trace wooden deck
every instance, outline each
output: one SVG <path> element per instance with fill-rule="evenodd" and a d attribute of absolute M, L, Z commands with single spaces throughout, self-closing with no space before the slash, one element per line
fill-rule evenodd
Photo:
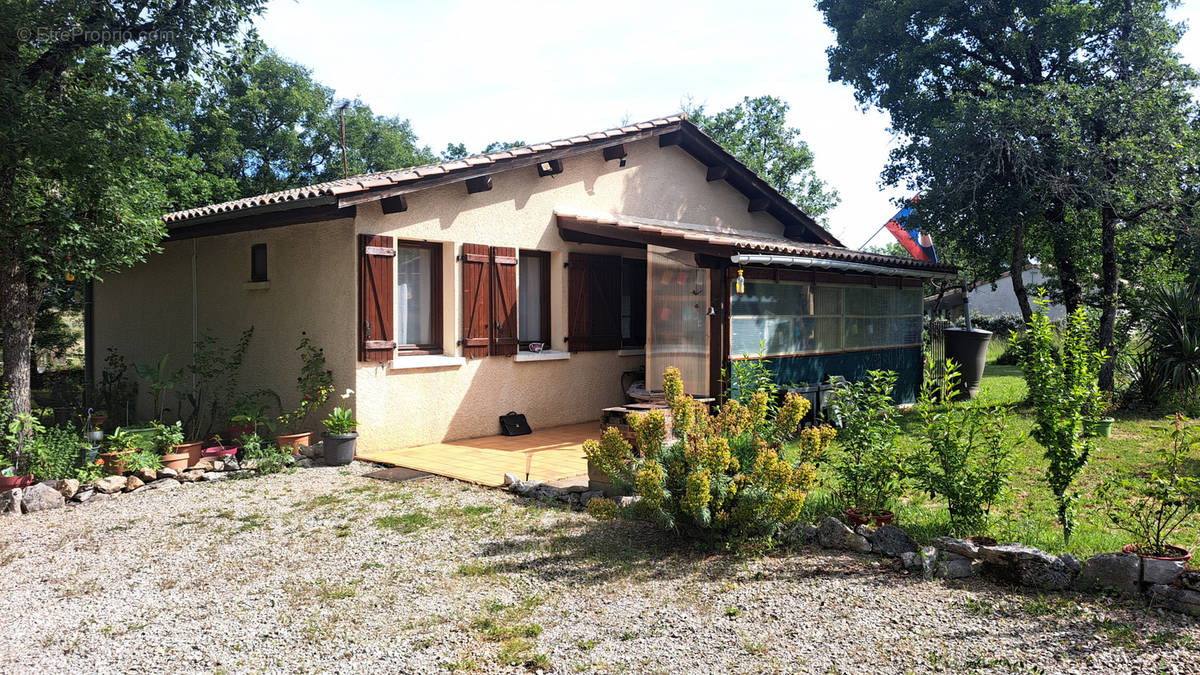
<path fill-rule="evenodd" d="M 489 486 L 502 486 L 504 473 L 511 473 L 522 479 L 526 476 L 528 459 L 529 479 L 545 482 L 557 481 L 587 474 L 587 463 L 582 447 L 585 440 L 599 438 L 602 430 L 598 421 L 580 424 L 548 428 L 522 436 L 493 436 L 393 450 L 357 454 L 356 459 L 418 470 Z"/>

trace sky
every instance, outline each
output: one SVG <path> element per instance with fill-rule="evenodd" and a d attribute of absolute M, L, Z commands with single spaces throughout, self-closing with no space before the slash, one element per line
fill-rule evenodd
<path fill-rule="evenodd" d="M 675 1 L 473 0 L 273 0 L 256 26 L 263 39 L 283 56 L 311 68 L 315 79 L 333 88 L 339 98 L 360 98 L 377 113 L 408 118 L 422 142 L 437 151 L 460 141 L 475 153 L 494 140 L 548 141 L 676 113 L 688 99 L 714 113 L 749 97 L 770 94 L 790 103 L 789 122 L 814 151 L 817 174 L 840 193 L 842 203 L 827 216 L 831 230 L 846 246 L 883 245 L 890 240 L 886 231 L 867 241 L 895 211 L 895 199 L 907 196 L 903 190 L 881 186 L 879 177 L 894 142 L 886 113 L 859 108 L 848 85 L 829 82 L 825 50 L 834 40 L 813 3 L 806 0 Z M 1200 68 L 1200 30 L 1188 31 L 1179 48 L 1185 60 Z M 1186 0 L 1171 16 L 1200 28 L 1200 0 Z"/>

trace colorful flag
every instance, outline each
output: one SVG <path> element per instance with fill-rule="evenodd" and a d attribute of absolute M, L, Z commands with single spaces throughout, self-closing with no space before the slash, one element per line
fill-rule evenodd
<path fill-rule="evenodd" d="M 908 217 L 913 209 L 911 204 L 900 210 L 885 226 L 905 249 L 916 259 L 933 262 L 937 261 L 936 253 L 930 236 L 916 229 L 907 229 L 907 223 Z"/>

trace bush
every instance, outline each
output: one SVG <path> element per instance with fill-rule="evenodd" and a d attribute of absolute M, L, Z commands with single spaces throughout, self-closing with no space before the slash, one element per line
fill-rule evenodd
<path fill-rule="evenodd" d="M 1016 313 L 1005 313 L 994 315 L 983 315 L 972 312 L 971 316 L 973 327 L 993 332 L 996 338 L 1005 337 L 1024 330 L 1024 324 L 1023 317 Z M 965 321 L 960 322 L 965 326 Z"/>
<path fill-rule="evenodd" d="M 1007 429 L 1009 418 L 1007 409 L 978 400 L 951 402 L 961 374 L 956 363 L 948 360 L 942 367 L 929 360 L 926 366 L 925 377 L 917 407 L 922 422 L 923 444 L 913 453 L 910 471 L 920 487 L 934 497 L 945 497 L 950 517 L 952 531 L 960 536 L 979 534 L 985 526 L 990 509 L 1008 482 L 1015 440 Z"/>
<path fill-rule="evenodd" d="M 254 433 L 241 436 L 237 441 L 242 449 L 242 456 L 248 467 L 253 469 L 257 474 L 279 473 L 291 465 L 291 454 L 275 445 L 267 442 Z"/>
<path fill-rule="evenodd" d="M 1069 317 L 1061 340 L 1056 329 L 1044 312 L 1047 301 L 1044 296 L 1037 300 L 1038 309 L 1030 320 L 1028 333 L 1023 337 L 1012 336 L 1012 344 L 1021 350 L 1021 365 L 1030 393 L 1029 399 L 1034 409 L 1035 423 L 1032 435 L 1043 447 L 1048 464 L 1047 481 L 1055 497 L 1058 518 L 1063 527 L 1065 542 L 1069 542 L 1075 523 L 1073 509 L 1077 495 L 1071 491 L 1076 477 L 1088 462 L 1093 442 L 1082 434 L 1086 411 L 1094 405 L 1098 392 L 1097 375 L 1105 354 L 1093 347 L 1091 339 L 1093 333 L 1085 311 L 1081 307 Z"/>
<path fill-rule="evenodd" d="M 39 480 L 46 480 L 73 477 L 81 463 L 86 448 L 77 429 L 69 427 L 50 427 L 35 434 L 28 443 L 29 461 L 29 471 Z"/>
<path fill-rule="evenodd" d="M 837 495 L 846 505 L 872 512 L 888 511 L 902 490 L 903 460 L 897 441 L 900 431 L 891 395 L 897 380 L 896 372 L 872 370 L 863 381 L 855 382 L 840 382 L 833 395 L 834 410 L 842 425 L 837 435 L 839 450 L 831 464 L 838 479 Z"/>
<path fill-rule="evenodd" d="M 1186 473 L 1189 464 L 1194 467 L 1200 460 L 1194 453 L 1200 446 L 1200 432 L 1188 426 L 1188 419 L 1176 413 L 1170 420 L 1172 424 L 1163 435 L 1164 444 L 1159 453 L 1161 465 L 1148 475 L 1123 475 L 1109 478 L 1100 487 L 1097 495 L 1113 525 L 1118 529 L 1133 535 L 1139 554 L 1156 556 L 1171 555 L 1168 538 L 1200 508 L 1200 479 Z"/>
<path fill-rule="evenodd" d="M 1162 395 L 1166 393 L 1177 393 L 1200 388 L 1200 284 L 1174 284 L 1152 287 L 1146 291 L 1141 302 L 1134 307 L 1143 336 L 1141 355 L 1135 365 L 1138 375 L 1134 381 L 1142 380 L 1137 392 L 1147 403 L 1155 404 L 1163 402 Z"/>
<path fill-rule="evenodd" d="M 808 491 L 815 482 L 815 462 L 828 444 L 829 433 L 809 432 L 803 437 L 796 430 L 809 408 L 809 401 L 790 393 L 776 412 L 770 411 L 768 392 L 759 390 L 751 395 L 746 406 L 731 398 L 715 415 L 703 404 L 683 394 L 679 370 L 669 367 L 664 376 L 664 391 L 671 410 L 674 440 L 668 440 L 664 413 L 656 411 L 630 416 L 642 456 L 637 456 L 615 428 L 606 429 L 600 441 L 590 440 L 583 446 L 590 461 L 610 476 L 616 486 L 629 486 L 639 498 L 635 512 L 669 530 L 703 540 L 731 543 L 771 536 L 797 519 Z M 780 457 L 784 443 L 807 437 L 796 448 L 797 456 L 793 463 Z"/>

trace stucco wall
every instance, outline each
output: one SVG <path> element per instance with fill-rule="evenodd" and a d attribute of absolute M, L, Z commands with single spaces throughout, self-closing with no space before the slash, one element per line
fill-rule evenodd
<path fill-rule="evenodd" d="M 358 207 L 358 232 L 443 243 L 443 352 L 448 355 L 462 354 L 456 342 L 461 336 L 461 270 L 455 259 L 465 242 L 551 252 L 551 348 L 564 351 L 567 326 L 567 276 L 564 264 L 570 251 L 615 253 L 630 258 L 645 258 L 645 251 L 629 248 L 611 248 L 565 243 L 559 236 L 553 214 L 555 207 L 618 213 L 724 228 L 780 233 L 783 227 L 769 214 L 747 212 L 747 199 L 723 181 L 707 182 L 706 167 L 677 147 L 659 148 L 657 138 L 626 145 L 626 167 L 604 159 L 599 151 L 565 159 L 563 174 L 539 178 L 534 167 L 495 174 L 492 190 L 469 195 L 461 182 L 409 195 L 407 212 L 385 215 L 377 202 Z M 498 416 L 512 409 L 526 414 L 534 428 L 598 419 L 601 408 L 622 403 L 621 374 L 644 365 L 643 356 L 619 356 L 617 351 L 573 353 L 568 361 L 520 362 L 511 357 L 491 357 L 469 361 L 466 365 L 432 369 L 396 370 L 380 364 L 359 364 L 356 403 L 362 434 L 359 443 L 366 450 L 408 446 L 498 433 Z"/>
<path fill-rule="evenodd" d="M 255 332 L 244 362 L 240 387 L 244 392 L 267 386 L 280 394 L 286 407 L 297 404 L 296 381 L 301 363 L 295 349 L 302 331 L 306 331 L 317 346 L 323 346 L 338 389 L 354 386 L 355 363 L 356 291 L 355 281 L 356 249 L 352 219 L 163 243 L 164 252 L 127 271 L 113 275 L 95 287 L 96 377 L 102 368 L 106 347 L 114 347 L 132 363 L 154 363 L 164 353 L 170 353 L 169 366 L 174 371 L 190 362 L 192 341 L 201 334 L 213 335 L 225 345 L 232 345 L 246 327 L 254 326 Z M 250 246 L 267 243 L 269 289 L 247 289 L 250 273 Z M 148 387 L 141 382 L 139 418 L 150 416 Z M 192 256 L 196 261 L 197 292 L 193 295 Z M 305 426 L 316 432 L 319 420 L 313 418 Z"/>

